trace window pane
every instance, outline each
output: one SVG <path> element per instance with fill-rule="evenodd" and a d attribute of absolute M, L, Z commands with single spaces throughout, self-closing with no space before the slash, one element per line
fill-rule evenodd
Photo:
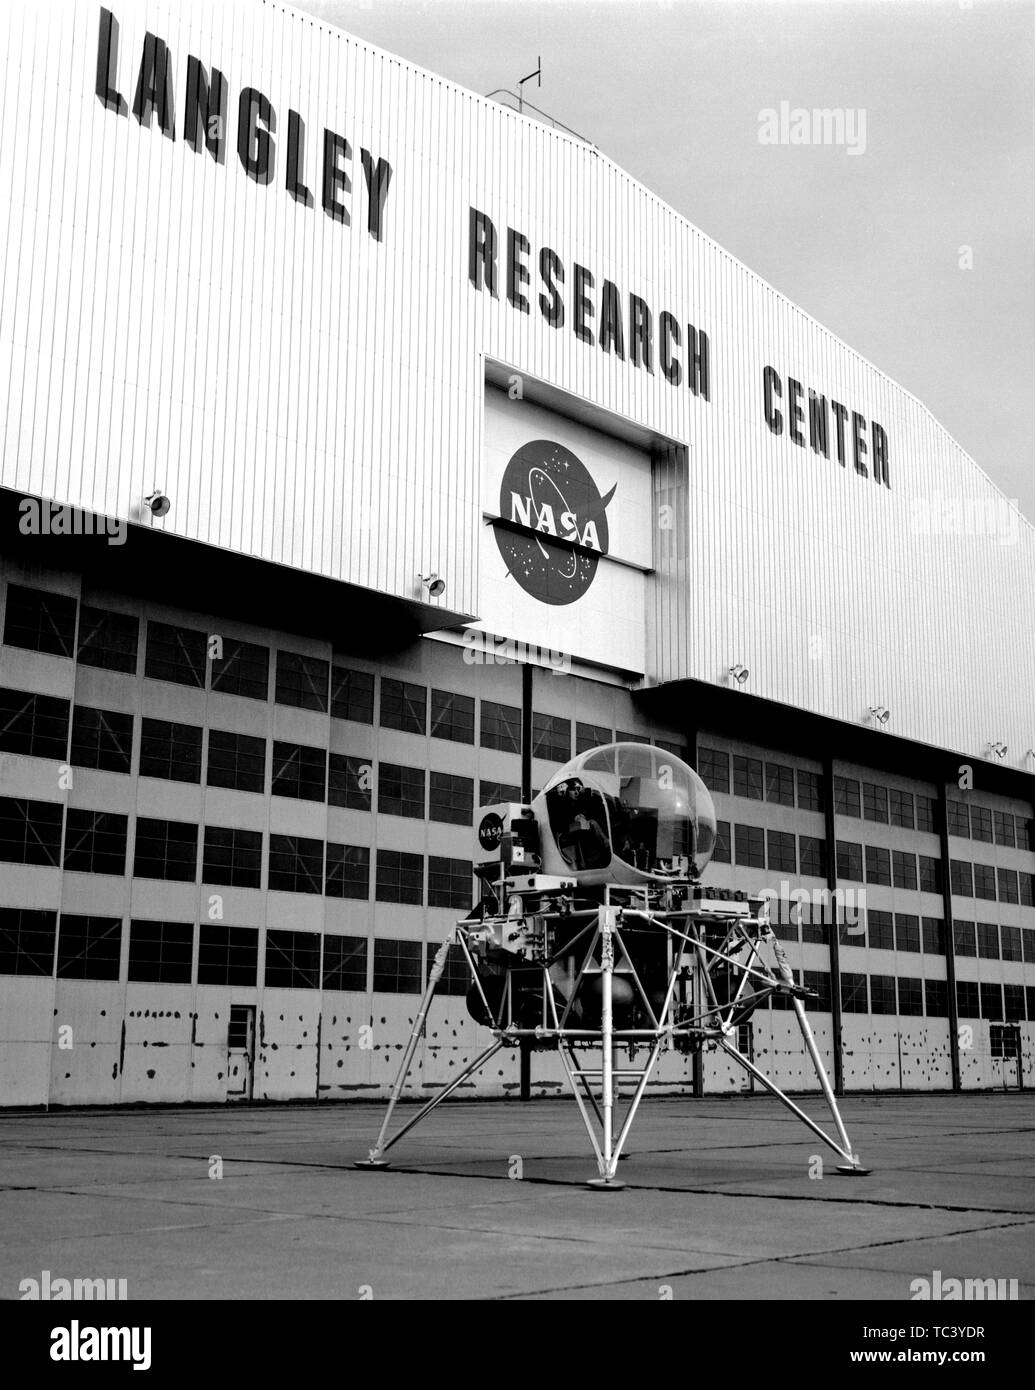
<path fill-rule="evenodd" d="M 768 851 L 768 866 L 771 871 L 787 872 L 793 874 L 797 874 L 796 844 L 793 833 L 769 829 L 767 833 Z"/>
<path fill-rule="evenodd" d="M 594 748 L 608 745 L 613 742 L 612 732 L 608 727 L 587 723 L 577 722 L 575 728 L 575 751 L 576 755 Z"/>
<path fill-rule="evenodd" d="M 482 780 L 479 784 L 479 805 L 483 807 L 508 802 L 521 802 L 521 788 L 516 785 Z"/>
<path fill-rule="evenodd" d="M 139 775 L 182 782 L 201 783 L 202 727 L 147 718 L 142 720 L 139 762 Z"/>
<path fill-rule="evenodd" d="M 372 806 L 373 767 L 369 759 L 331 753 L 329 759 L 328 799 L 330 804 L 369 812 Z"/>
<path fill-rule="evenodd" d="M 889 805 L 887 788 L 881 785 L 863 782 L 863 806 L 865 819 L 878 822 L 885 823 L 889 822 Z"/>
<path fill-rule="evenodd" d="M 134 876 L 180 881 L 194 881 L 196 877 L 198 826 L 194 824 L 139 817 L 136 823 Z"/>
<path fill-rule="evenodd" d="M 860 786 L 858 781 L 835 775 L 834 780 L 834 813 L 858 818 L 861 814 Z"/>
<path fill-rule="evenodd" d="M 258 950 L 258 932 L 254 929 L 202 923 L 199 930 L 199 951 L 198 984 L 255 986 L 257 982 Z"/>
<path fill-rule="evenodd" d="M 896 982 L 894 976 L 882 975 L 873 975 L 870 979 L 871 1014 L 894 1014 L 897 1008 L 896 995 Z"/>
<path fill-rule="evenodd" d="M 857 1012 L 864 1013 L 868 1012 L 867 984 L 867 978 L 865 974 L 842 972 L 840 978 L 842 1008 L 843 1012 Z"/>
<path fill-rule="evenodd" d="M 0 752 L 64 761 L 67 752 L 69 700 L 22 691 L 0 688 Z"/>
<path fill-rule="evenodd" d="M 370 888 L 370 850 L 365 847 L 333 843 L 327 843 L 325 890 L 327 897 L 368 900 Z"/>
<path fill-rule="evenodd" d="M 799 839 L 800 872 L 802 876 L 809 876 L 826 879 L 827 875 L 826 842 L 824 838 L 801 835 Z"/>
<path fill-rule="evenodd" d="M 474 744 L 475 718 L 475 702 L 473 697 L 452 692 L 433 689 L 431 693 L 431 736 L 469 744 Z"/>
<path fill-rule="evenodd" d="M 265 787 L 266 743 L 264 738 L 215 729 L 210 729 L 209 734 L 207 785 L 263 794 Z"/>
<path fill-rule="evenodd" d="M 327 712 L 330 664 L 326 660 L 287 651 L 279 651 L 277 655 L 275 700 L 281 704 L 323 712 Z"/>
<path fill-rule="evenodd" d="M 435 856 L 430 856 L 428 866 L 428 906 L 450 908 L 465 912 L 471 908 L 473 893 L 472 880 L 473 870 L 471 861 Z"/>
<path fill-rule="evenodd" d="M 133 715 L 76 705 L 73 712 L 71 758 L 72 765 L 126 774 L 130 773 L 133 747 Z"/>
<path fill-rule="evenodd" d="M 423 686 L 387 678 L 381 678 L 380 723 L 383 727 L 416 733 L 422 735 L 426 733 L 427 715 L 427 689 Z"/>
<path fill-rule="evenodd" d="M 265 968 L 264 986 L 298 989 L 318 989 L 320 985 L 320 933 L 277 929 L 268 929 L 266 935 Z"/>
<path fill-rule="evenodd" d="M 331 714 L 335 717 L 369 724 L 373 724 L 374 698 L 374 677 L 372 673 L 352 670 L 343 666 L 333 665 L 331 675 Z"/>
<path fill-rule="evenodd" d="M 319 894 L 323 893 L 324 867 L 324 846 L 322 841 L 305 837 L 270 834 L 270 852 L 267 885 L 270 890 Z"/>
<path fill-rule="evenodd" d="M 562 717 L 539 713 L 533 710 L 532 725 L 533 756 L 549 761 L 561 763 L 567 762 L 571 756 L 571 721 Z"/>
<path fill-rule="evenodd" d="M 928 1017 L 948 1017 L 948 1005 L 947 986 L 945 981 L 931 980 L 924 980 L 925 1010 Z"/>
<path fill-rule="evenodd" d="M 191 984 L 194 924 L 188 923 L 134 919 L 130 925 L 129 968 L 128 980 L 138 982 Z"/>
<path fill-rule="evenodd" d="M 481 704 L 480 719 L 480 746 L 515 753 L 520 752 L 520 725 L 521 713 L 518 707 L 495 703 L 483 700 Z"/>
<path fill-rule="evenodd" d="M 901 952 L 905 951 L 919 953 L 921 948 L 921 934 L 920 921 L 918 916 L 910 914 L 895 913 L 895 937 L 897 949 Z"/>
<path fill-rule="evenodd" d="M 51 977 L 54 970 L 54 952 L 57 923 L 57 911 L 25 908 L 0 908 L 0 975 L 29 975 Z"/>
<path fill-rule="evenodd" d="M 872 846 L 865 846 L 866 882 L 870 884 L 891 886 L 891 867 L 890 852 L 883 848 Z"/>
<path fill-rule="evenodd" d="M 62 805 L 58 803 L 42 802 L 19 798 L 0 797 L 0 861 L 58 867 L 60 860 Z"/>
<path fill-rule="evenodd" d="M 57 978 L 115 980 L 119 979 L 122 919 L 96 916 L 79 916 L 62 913 L 59 921 L 57 972 Z"/>
<path fill-rule="evenodd" d="M 728 793 L 730 789 L 730 756 L 728 752 L 703 746 L 698 749 L 698 762 L 697 771 L 708 789 Z"/>
<path fill-rule="evenodd" d="M 262 832 L 209 825 L 205 827 L 202 879 L 204 883 L 255 888 L 261 887 Z"/>
<path fill-rule="evenodd" d="M 378 813 L 423 819 L 425 815 L 425 770 L 387 763 L 380 763 L 378 777 Z"/>
<path fill-rule="evenodd" d="M 325 749 L 282 742 L 274 742 L 273 749 L 272 780 L 271 790 L 273 795 L 322 802 L 326 799 L 326 773 L 327 753 Z"/>
<path fill-rule="evenodd" d="M 763 765 L 761 760 L 735 755 L 732 760 L 733 772 L 733 795 L 759 800 L 763 800 Z"/>
<path fill-rule="evenodd" d="M 822 812 L 825 806 L 822 777 L 819 773 L 798 769 L 797 776 L 798 805 L 800 809 L 818 812 Z"/>
<path fill-rule="evenodd" d="M 837 878 L 861 883 L 863 878 L 862 865 L 862 846 L 854 842 L 836 841 L 837 863 Z"/>
<path fill-rule="evenodd" d="M 894 887 L 916 890 L 918 886 L 917 865 L 917 856 L 911 851 L 907 852 L 895 850 L 892 854 L 892 878 Z"/>
<path fill-rule="evenodd" d="M 765 762 L 766 800 L 786 806 L 794 806 L 794 769 L 780 764 Z"/>
<path fill-rule="evenodd" d="M 224 637 L 222 658 L 212 661 L 212 689 L 226 694 L 267 701 L 269 693 L 269 675 L 270 653 L 267 647 Z"/>
<path fill-rule="evenodd" d="M 430 775 L 429 806 L 429 819 L 458 825 L 471 826 L 473 819 L 473 806 L 474 784 L 471 778 L 432 771 Z"/>
<path fill-rule="evenodd" d="M 913 829 L 915 824 L 914 803 L 913 794 L 892 788 L 889 792 L 889 799 L 890 821 L 892 825 Z"/>
<path fill-rule="evenodd" d="M 323 989 L 365 993 L 367 988 L 367 941 L 365 937 L 325 935 L 323 939 Z"/>
<path fill-rule="evenodd" d="M 749 867 L 765 868 L 765 854 L 764 833 L 761 828 L 737 824 L 735 828 L 735 852 L 737 865 Z"/>
<path fill-rule="evenodd" d="M 977 953 L 975 925 L 973 921 L 968 921 L 956 919 L 953 924 L 954 955 L 974 957 Z"/>
<path fill-rule="evenodd" d="M 869 910 L 867 914 L 868 942 L 871 949 L 893 950 L 895 946 L 892 914 L 888 911 L 876 910 Z"/>
<path fill-rule="evenodd" d="M 76 599 L 64 595 L 8 584 L 3 642 L 10 645 L 70 658 L 74 651 L 76 620 Z"/>
<path fill-rule="evenodd" d="M 992 812 L 990 808 L 975 804 L 971 806 L 971 833 L 973 839 L 991 844 L 993 838 Z"/>
<path fill-rule="evenodd" d="M 420 942 L 386 939 L 376 939 L 374 943 L 374 966 L 373 987 L 374 993 L 421 993 L 421 965 L 422 947 Z"/>
<path fill-rule="evenodd" d="M 123 876 L 125 870 L 128 818 L 124 815 L 93 811 L 70 807 L 67 812 L 64 858 L 64 869 L 73 871 Z"/>
<path fill-rule="evenodd" d="M 424 863 L 422 855 L 390 850 L 378 850 L 376 873 L 376 900 L 386 902 L 408 903 L 418 905 L 422 904 L 424 892 Z"/>
<path fill-rule="evenodd" d="M 128 673 L 136 674 L 139 636 L 139 620 L 136 616 L 104 610 L 83 605 L 80 611 L 78 642 L 78 660 L 80 664 Z"/>
<path fill-rule="evenodd" d="M 205 632 L 149 621 L 147 625 L 147 639 L 145 663 L 145 676 L 153 678 L 204 689 L 207 651 L 207 638 Z"/>

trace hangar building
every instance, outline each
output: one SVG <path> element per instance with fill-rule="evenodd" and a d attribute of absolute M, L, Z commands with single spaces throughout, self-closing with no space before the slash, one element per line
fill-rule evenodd
<path fill-rule="evenodd" d="M 587 143 L 272 2 L 113 6 L 5 4 L 0 15 L 0 942 L 0 1104 L 17 1105 L 370 1097 L 391 1082 L 435 945 L 471 905 L 477 807 L 537 788 L 576 752 L 615 739 L 649 741 L 686 757 L 712 789 L 722 831 L 709 881 L 774 894 L 791 962 L 818 995 L 812 1017 L 839 1089 L 1027 1087 L 1035 1069 L 1034 538 L 1031 526 L 921 404 Z M 416 1085 L 436 1087 L 483 1041 L 454 970 L 430 1014 Z M 805 1082 L 787 1014 L 767 1005 L 742 1040 L 785 1087 Z M 742 1084 L 716 1058 L 668 1056 L 658 1085 L 707 1093 Z M 518 1066 L 504 1062 L 480 1093 L 511 1093 Z M 537 1058 L 532 1089 L 558 1088 L 553 1058 Z"/>

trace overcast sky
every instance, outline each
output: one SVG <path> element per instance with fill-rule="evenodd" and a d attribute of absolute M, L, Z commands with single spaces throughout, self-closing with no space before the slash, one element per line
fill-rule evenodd
<path fill-rule="evenodd" d="M 682 214 L 918 397 L 1003 490 L 1035 521 L 1035 450 L 1031 438 L 1035 397 L 1035 0 L 981 0 L 745 3 L 727 0 L 308 0 L 298 7 L 480 93 L 515 85 L 543 59 L 543 86 L 524 89 L 531 100 L 590 140 Z M 794 106 L 866 110 L 865 152 L 857 156 L 835 147 L 765 145 L 759 142 L 759 112 L 785 101 Z"/>

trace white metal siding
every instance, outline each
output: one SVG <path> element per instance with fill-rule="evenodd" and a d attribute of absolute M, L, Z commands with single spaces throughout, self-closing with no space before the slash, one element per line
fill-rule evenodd
<path fill-rule="evenodd" d="M 1008 742 L 1012 764 L 1033 744 L 1035 542 L 1025 521 L 1016 540 L 910 534 L 911 501 L 936 495 L 997 499 L 995 487 L 918 403 L 591 147 L 273 3 L 121 5 L 112 0 L 120 28 L 118 87 L 131 105 L 145 28 L 167 41 L 172 55 L 176 141 L 103 108 L 94 93 L 99 4 L 4 4 L 0 32 L 5 73 L 0 110 L 0 441 L 4 485 L 132 519 L 155 484 L 174 498 L 166 530 L 399 595 L 412 596 L 418 569 L 446 576 L 450 608 L 476 613 L 484 356 L 491 357 L 638 424 L 689 450 L 682 554 L 660 541 L 653 678 L 720 679 L 735 660 L 751 668 L 751 692 L 857 723 L 879 702 L 891 709 L 893 732 L 980 755 L 990 738 Z M 619 286 L 709 335 L 711 402 L 577 340 L 571 328 L 571 272 L 576 261 Z M 891 491 L 769 433 L 762 416 L 761 372 L 766 363 L 881 423 L 889 438 Z M 225 73 L 229 90 L 226 163 L 193 152 L 182 137 L 187 54 Z M 237 97 L 245 84 L 262 89 L 277 111 L 275 174 L 268 188 L 249 180 L 236 158 Z M 352 144 L 352 228 L 333 223 L 320 208 L 319 141 L 325 124 Z M 491 216 L 501 238 L 500 298 L 473 289 L 466 274 L 469 207 Z M 567 324 L 554 330 L 537 311 L 536 255 L 547 244 L 564 260 Z M 506 303 L 502 258 L 508 224 L 532 241 L 529 315 Z M 289 106 L 304 117 L 313 208 L 300 209 L 284 189 Z M 393 166 L 381 244 L 368 236 L 361 145 Z"/>

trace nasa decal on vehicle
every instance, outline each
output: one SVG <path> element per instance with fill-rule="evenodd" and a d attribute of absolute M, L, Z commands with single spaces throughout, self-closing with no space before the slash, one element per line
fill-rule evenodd
<path fill-rule="evenodd" d="M 616 491 L 617 483 L 602 497 L 587 467 L 570 449 L 554 440 L 539 439 L 524 444 L 510 459 L 501 482 L 499 516 L 513 525 L 495 527 L 497 545 L 509 572 L 522 589 L 538 601 L 556 606 L 574 603 L 587 592 L 596 574 L 599 558 L 608 554 L 609 535 L 606 509 Z"/>
<path fill-rule="evenodd" d="M 490 851 L 499 847 L 503 836 L 503 822 L 499 815 L 493 812 L 488 812 L 483 818 L 479 826 L 478 833 L 479 843 L 483 849 Z"/>

